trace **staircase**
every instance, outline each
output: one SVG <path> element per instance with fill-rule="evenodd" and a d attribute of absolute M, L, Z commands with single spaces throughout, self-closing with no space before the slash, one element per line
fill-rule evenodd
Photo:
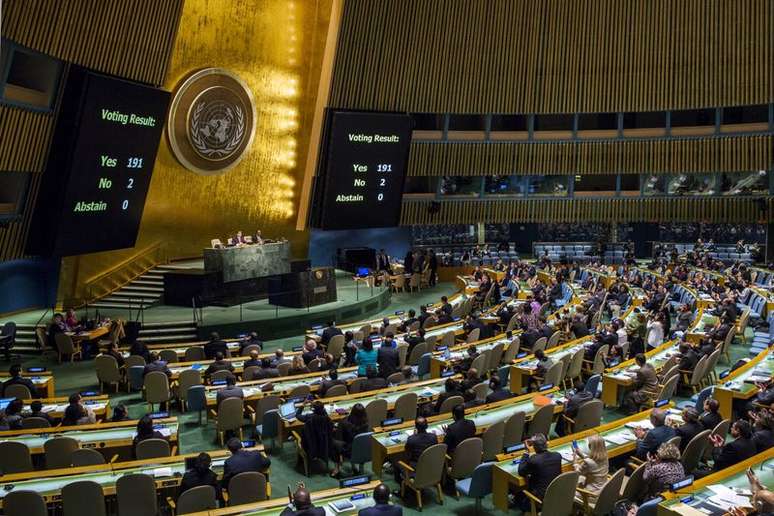
<path fill-rule="evenodd" d="M 39 347 L 36 340 L 35 329 L 35 325 L 31 324 L 17 324 L 17 331 L 15 343 L 11 353 L 39 353 Z"/>
<path fill-rule="evenodd" d="M 192 321 L 180 321 L 176 322 L 145 323 L 139 333 L 139 340 L 147 344 L 158 344 L 172 342 L 189 342 L 198 340 L 197 329 L 197 324 Z"/>
<path fill-rule="evenodd" d="M 147 308 L 159 303 L 163 294 L 164 274 L 170 270 L 176 270 L 188 267 L 184 265 L 158 265 L 111 293 L 90 304 L 90 308 L 118 310 L 137 310 L 141 307 Z"/>

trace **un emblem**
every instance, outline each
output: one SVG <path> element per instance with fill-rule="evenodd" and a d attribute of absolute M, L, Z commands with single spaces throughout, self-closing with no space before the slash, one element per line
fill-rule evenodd
<path fill-rule="evenodd" d="M 175 90 L 173 101 L 168 116 L 167 133 L 171 149 L 180 163 L 190 170 L 205 175 L 220 174 L 235 166 L 241 159 L 252 142 L 256 115 L 252 96 L 248 88 L 236 75 L 223 69 L 209 68 L 194 73 L 182 81 Z"/>

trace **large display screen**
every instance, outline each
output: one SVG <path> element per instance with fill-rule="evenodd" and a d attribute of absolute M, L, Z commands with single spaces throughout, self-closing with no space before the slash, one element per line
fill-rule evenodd
<path fill-rule="evenodd" d="M 72 66 L 69 72 L 41 189 L 36 204 L 32 231 L 27 244 L 28 253 L 49 256 L 65 256 L 132 247 L 135 243 L 170 98 L 169 92 L 148 86 L 98 74 L 81 67 Z"/>
<path fill-rule="evenodd" d="M 312 226 L 326 230 L 371 228 L 396 226 L 399 221 L 403 188 L 413 121 L 409 115 L 396 113 L 360 112 L 337 111 L 333 110 L 327 113 L 327 119 L 322 159 L 315 187 L 315 200 L 310 221 Z"/>

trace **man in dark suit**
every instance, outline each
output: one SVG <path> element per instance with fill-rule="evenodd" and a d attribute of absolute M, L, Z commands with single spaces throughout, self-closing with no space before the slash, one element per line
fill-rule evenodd
<path fill-rule="evenodd" d="M 385 484 L 381 483 L 376 486 L 373 492 L 373 498 L 376 503 L 374 506 L 362 509 L 358 512 L 358 516 L 403 516 L 402 507 L 389 504 L 390 490 Z"/>
<path fill-rule="evenodd" d="M 589 330 L 585 323 L 582 316 L 575 315 L 573 319 L 571 326 L 571 330 L 574 334 L 576 338 L 584 337 L 589 335 Z"/>
<path fill-rule="evenodd" d="M 204 352 L 207 359 L 214 359 L 217 352 L 221 352 L 224 357 L 228 355 L 228 347 L 225 341 L 221 340 L 219 334 L 216 332 L 212 332 L 211 335 L 210 341 L 204 345 Z"/>
<path fill-rule="evenodd" d="M 654 428 L 646 430 L 640 427 L 634 428 L 634 433 L 637 438 L 636 456 L 643 460 L 647 459 L 649 453 L 655 454 L 659 446 L 675 436 L 675 429 L 665 425 L 667 412 L 658 408 L 654 408 L 651 412 L 650 417 L 650 421 Z"/>
<path fill-rule="evenodd" d="M 305 364 L 308 365 L 311 361 L 323 356 L 323 352 L 317 349 L 317 344 L 313 339 L 308 339 L 304 345 L 302 356 Z"/>
<path fill-rule="evenodd" d="M 280 375 L 278 369 L 272 366 L 272 361 L 267 357 L 261 358 L 261 369 L 254 375 L 254 379 L 278 378 Z"/>
<path fill-rule="evenodd" d="M 258 346 L 262 351 L 263 347 L 263 343 L 258 337 L 257 332 L 251 332 L 247 337 L 240 342 L 240 355 L 242 355 L 245 348 L 249 346 Z"/>
<path fill-rule="evenodd" d="M 430 317 L 430 315 L 425 305 L 421 305 L 420 308 L 420 314 L 418 318 L 421 326 L 424 326 L 426 319 Z"/>
<path fill-rule="evenodd" d="M 693 408 L 688 406 L 682 413 L 683 424 L 675 428 L 676 435 L 681 438 L 680 445 L 680 450 L 683 451 L 690 441 L 698 434 L 704 430 L 704 429 L 699 421 L 699 413 Z"/>
<path fill-rule="evenodd" d="M 379 374 L 385 379 L 399 370 L 399 354 L 394 342 L 392 332 L 385 335 L 385 341 L 378 350 L 377 355 L 377 362 L 379 369 Z"/>
<path fill-rule="evenodd" d="M 724 418 L 719 413 L 719 402 L 712 398 L 706 399 L 702 408 L 703 411 L 698 419 L 702 425 L 703 429 L 713 430 Z"/>
<path fill-rule="evenodd" d="M 9 371 L 11 378 L 2 383 L 3 396 L 5 396 L 5 389 L 11 385 L 23 385 L 27 387 L 33 397 L 35 398 L 39 397 L 38 392 L 33 383 L 30 379 L 22 377 L 21 372 L 22 368 L 19 364 L 15 364 L 10 367 Z"/>
<path fill-rule="evenodd" d="M 327 327 L 323 331 L 321 338 L 321 343 L 323 346 L 327 346 L 331 339 L 333 337 L 337 335 L 343 335 L 342 330 L 336 327 L 335 321 L 330 321 Z"/>
<path fill-rule="evenodd" d="M 311 500 L 311 496 L 308 490 L 304 487 L 299 487 L 293 494 L 293 501 L 292 505 L 288 505 L 280 514 L 280 516 L 326 516 L 326 511 L 324 507 L 315 507 Z"/>
<path fill-rule="evenodd" d="M 735 439 L 726 444 L 724 436 L 715 435 L 709 438 L 714 447 L 713 452 L 714 465 L 712 470 L 717 471 L 730 467 L 751 457 L 756 454 L 756 447 L 752 437 L 752 426 L 745 420 L 738 420 L 731 425 L 730 434 Z"/>
<path fill-rule="evenodd" d="M 207 378 L 209 378 L 214 374 L 219 371 L 225 370 L 230 371 L 233 376 L 234 367 L 229 361 L 225 360 L 224 356 L 221 352 L 217 352 L 214 360 L 205 371 L 204 376 Z"/>
<path fill-rule="evenodd" d="M 680 360 L 678 364 L 680 372 L 692 372 L 698 362 L 699 358 L 697 354 L 687 342 L 681 342 L 678 348 L 680 355 Z"/>
<path fill-rule="evenodd" d="M 414 309 L 408 309 L 408 317 L 399 325 L 398 329 L 402 332 L 406 332 L 413 323 L 417 321 L 416 313 Z"/>
<path fill-rule="evenodd" d="M 168 367 L 166 362 L 160 360 L 157 354 L 154 352 L 150 354 L 150 361 L 146 364 L 144 368 L 143 375 L 144 376 L 151 372 L 159 371 L 165 373 L 169 377 L 171 377 L 171 372 Z"/>
<path fill-rule="evenodd" d="M 337 385 L 345 385 L 344 381 L 338 379 L 338 373 L 336 368 L 332 368 L 328 374 L 329 378 L 322 380 L 320 390 L 320 397 L 324 397 L 329 389 Z"/>
<path fill-rule="evenodd" d="M 229 482 L 233 476 L 243 472 L 259 472 L 265 474 L 271 463 L 270 459 L 262 454 L 261 452 L 242 449 L 242 444 L 239 438 L 233 437 L 227 442 L 227 446 L 232 456 L 225 460 L 224 465 L 222 483 L 222 488 L 227 491 Z"/>
<path fill-rule="evenodd" d="M 440 310 L 451 316 L 451 315 L 453 311 L 453 307 L 449 302 L 447 296 L 442 296 L 441 299 L 441 308 Z"/>
<path fill-rule="evenodd" d="M 476 424 L 471 420 L 465 419 L 465 407 L 462 403 L 455 406 L 452 411 L 454 422 L 445 429 L 445 433 L 444 442 L 447 446 L 447 451 L 450 455 L 459 443 L 470 437 L 474 437 L 476 433 Z"/>
<path fill-rule="evenodd" d="M 226 378 L 226 386 L 217 391 L 216 402 L 218 407 L 222 401 L 228 398 L 234 397 L 244 399 L 244 393 L 241 388 L 236 386 L 236 379 L 233 375 Z"/>
<path fill-rule="evenodd" d="M 486 403 L 492 403 L 506 399 L 511 398 L 511 393 L 507 390 L 501 386 L 500 378 L 496 376 L 490 377 L 489 386 L 492 392 L 486 396 Z"/>
<path fill-rule="evenodd" d="M 550 483 L 561 474 L 561 464 L 562 458 L 559 453 L 548 451 L 548 442 L 544 434 L 537 434 L 528 440 L 535 452 L 532 456 L 525 453 L 518 467 L 518 474 L 527 480 L 527 490 L 542 500 Z M 525 514 L 531 510 L 529 498 L 520 493 L 516 499 L 517 505 Z"/>
<path fill-rule="evenodd" d="M 575 393 L 567 400 L 562 414 L 557 421 L 555 428 L 557 435 L 562 436 L 566 435 L 566 421 L 564 415 L 568 418 L 573 419 L 577 416 L 580 406 L 594 398 L 594 394 L 585 391 L 583 383 L 577 379 L 574 385 Z"/>
<path fill-rule="evenodd" d="M 243 370 L 245 370 L 249 367 L 262 367 L 262 361 L 259 354 L 257 350 L 252 350 L 249 355 L 249 358 L 243 362 Z"/>
<path fill-rule="evenodd" d="M 407 463 L 414 468 L 422 453 L 428 448 L 433 445 L 438 444 L 437 438 L 435 434 L 427 432 L 428 425 L 427 418 L 420 416 L 415 419 L 415 431 L 413 435 L 409 436 L 405 444 L 405 451 L 407 455 Z M 402 479 L 401 474 L 402 470 L 397 465 L 394 469 L 396 482 L 400 484 Z"/>
<path fill-rule="evenodd" d="M 459 384 L 455 380 L 451 378 L 447 378 L 444 384 L 444 392 L 441 392 L 436 400 L 434 408 L 434 412 L 437 413 L 440 411 L 440 408 L 446 399 L 453 396 L 457 396 L 461 394 Z"/>

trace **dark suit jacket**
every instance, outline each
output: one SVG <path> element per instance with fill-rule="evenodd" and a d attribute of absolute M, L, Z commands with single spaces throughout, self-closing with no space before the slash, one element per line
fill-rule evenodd
<path fill-rule="evenodd" d="M 221 352 L 224 357 L 228 356 L 228 347 L 225 341 L 221 340 L 207 342 L 203 347 L 205 355 L 207 359 L 214 359 L 217 352 Z"/>
<path fill-rule="evenodd" d="M 718 413 L 709 412 L 705 412 L 700 416 L 700 421 L 704 429 L 712 430 L 723 420 L 722 416 Z"/>
<path fill-rule="evenodd" d="M 729 442 L 720 448 L 713 448 L 714 467 L 714 471 L 718 471 L 725 468 L 732 466 L 749 458 L 756 454 L 756 447 L 753 439 L 746 439 L 740 437 L 733 441 Z"/>
<path fill-rule="evenodd" d="M 685 423 L 675 429 L 677 435 L 681 437 L 680 448 L 681 451 L 685 449 L 689 442 L 699 433 L 704 430 L 704 429 L 700 422 L 695 422 Z"/>
<path fill-rule="evenodd" d="M 269 458 L 263 456 L 260 452 L 256 451 L 240 449 L 225 461 L 224 466 L 222 482 L 222 488 L 227 489 L 231 478 L 236 475 L 243 472 L 259 472 L 264 473 L 269 467 L 271 463 Z"/>
<path fill-rule="evenodd" d="M 399 354 L 397 348 L 389 346 L 382 346 L 378 349 L 377 356 L 377 363 L 379 367 L 379 372 L 381 376 L 385 378 L 399 370 Z"/>
<path fill-rule="evenodd" d="M 218 361 L 216 360 L 208 366 L 208 367 L 205 371 L 205 376 L 209 376 L 219 371 L 223 370 L 227 370 L 233 372 L 234 368 L 230 362 L 226 360 Z"/>
<path fill-rule="evenodd" d="M 336 327 L 328 327 L 323 330 L 321 337 L 321 343 L 327 346 L 332 337 L 336 335 L 343 335 L 342 330 Z"/>
<path fill-rule="evenodd" d="M 679 364 L 679 369 L 685 371 L 692 371 L 698 362 L 698 356 L 694 350 L 690 349 L 681 357 Z"/>
<path fill-rule="evenodd" d="M 571 328 L 572 332 L 575 334 L 576 338 L 584 337 L 589 335 L 589 330 L 587 326 L 581 321 L 576 321 L 572 323 Z"/>
<path fill-rule="evenodd" d="M 218 484 L 217 475 L 211 470 L 206 471 L 202 476 L 195 470 L 187 470 L 183 476 L 178 491 L 178 496 L 190 489 L 201 486 L 212 486 L 215 490 L 217 498 L 221 500 L 221 491 Z"/>
<path fill-rule="evenodd" d="M 511 397 L 511 393 L 503 388 L 501 388 L 487 395 L 486 399 L 486 403 L 491 403 L 507 399 Z"/>
<path fill-rule="evenodd" d="M 159 371 L 164 373 L 168 376 L 171 376 L 171 372 L 168 367 L 166 362 L 161 360 L 157 360 L 157 361 L 146 364 L 143 372 L 143 376 L 147 375 L 148 373 L 153 372 Z"/>
<path fill-rule="evenodd" d="M 671 427 L 664 425 L 656 427 L 647 432 L 643 439 L 637 443 L 636 456 L 642 459 L 646 458 L 648 452 L 655 453 L 660 445 L 675 436 L 675 430 Z"/>
<path fill-rule="evenodd" d="M 369 391 L 374 390 L 381 389 L 387 387 L 387 383 L 385 379 L 380 377 L 376 377 L 368 379 L 362 384 L 361 388 L 361 392 Z"/>
<path fill-rule="evenodd" d="M 216 401 L 218 407 L 223 400 L 231 397 L 244 398 L 244 392 L 240 387 L 236 387 L 230 388 L 227 387 L 217 390 Z"/>
<path fill-rule="evenodd" d="M 449 425 L 446 431 L 444 442 L 447 446 L 447 452 L 450 453 L 457 447 L 457 445 L 466 439 L 475 436 L 476 430 L 476 424 L 471 420 L 465 419 L 461 419 Z"/>
<path fill-rule="evenodd" d="M 417 433 L 410 435 L 405 444 L 405 449 L 408 455 L 410 465 L 416 464 L 423 451 L 433 445 L 438 444 L 437 438 L 435 434 L 428 432 L 424 433 Z"/>
<path fill-rule="evenodd" d="M 280 516 L 325 516 L 326 512 L 324 508 L 320 507 L 311 507 L 306 509 L 300 510 L 294 510 L 288 507 L 286 507 L 280 514 Z"/>
<path fill-rule="evenodd" d="M 753 440 L 756 446 L 756 452 L 760 453 L 774 446 L 774 432 L 768 429 L 762 429 L 755 432 L 753 436 Z"/>
<path fill-rule="evenodd" d="M 315 349 L 311 351 L 305 351 L 302 355 L 305 364 L 309 364 L 312 361 L 323 356 L 323 352 L 318 349 Z"/>
<path fill-rule="evenodd" d="M 519 464 L 518 474 L 527 479 L 528 490 L 540 498 L 543 497 L 548 486 L 561 472 L 561 463 L 562 459 L 560 453 L 547 451 L 530 456 Z"/>
<path fill-rule="evenodd" d="M 323 380 L 321 383 L 320 396 L 325 396 L 326 392 L 331 388 L 337 385 L 345 385 L 345 382 L 337 379 L 338 380 Z"/>
<path fill-rule="evenodd" d="M 373 507 L 362 509 L 358 512 L 358 516 L 403 516 L 402 507 L 394 505 L 386 504 L 378 504 Z"/>
<path fill-rule="evenodd" d="M 567 417 L 572 418 L 576 416 L 581 405 L 593 399 L 595 397 L 592 394 L 584 390 L 578 392 L 569 398 L 566 405 L 564 409 L 564 413 Z"/>

